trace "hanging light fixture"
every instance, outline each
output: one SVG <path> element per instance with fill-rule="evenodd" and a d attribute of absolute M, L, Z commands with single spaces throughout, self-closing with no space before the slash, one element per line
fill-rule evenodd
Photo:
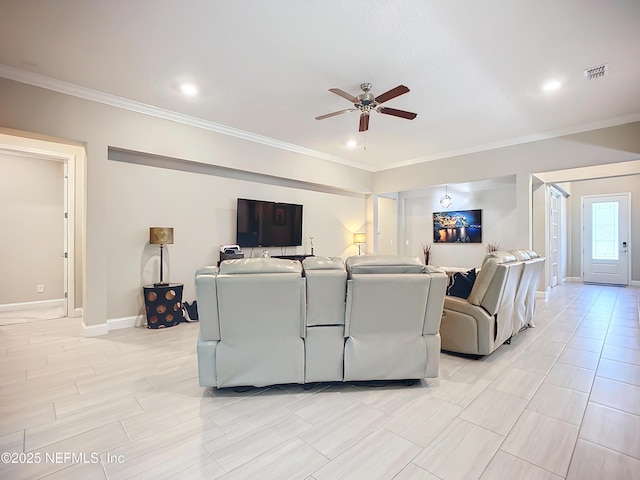
<path fill-rule="evenodd" d="M 444 208 L 449 208 L 453 203 L 452 199 L 448 194 L 448 189 L 446 185 L 445 188 L 445 195 L 440 198 L 440 205 Z"/>

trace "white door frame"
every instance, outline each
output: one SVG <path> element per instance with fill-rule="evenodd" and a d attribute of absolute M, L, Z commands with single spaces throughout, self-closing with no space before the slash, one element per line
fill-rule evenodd
<path fill-rule="evenodd" d="M 76 157 L 72 154 L 57 152 L 18 145 L 0 143 L 0 153 L 28 156 L 28 157 L 63 162 L 65 174 L 64 183 L 65 210 L 67 215 L 64 235 L 65 245 L 65 251 L 60 254 L 65 256 L 64 267 L 64 315 L 69 316 L 75 316 L 75 226 L 75 185 Z"/>
<path fill-rule="evenodd" d="M 585 199 L 590 199 L 605 198 L 615 196 L 621 196 L 626 197 L 627 203 L 627 231 L 625 235 L 627 244 L 627 276 L 625 285 L 630 285 L 632 269 L 632 254 L 631 250 L 632 240 L 631 236 L 632 230 L 631 219 L 631 192 L 625 192 L 623 193 L 616 193 L 581 196 L 581 269 L 582 279 L 584 282 L 584 275 L 585 267 L 584 263 L 585 251 L 585 232 L 584 207 Z"/>
<path fill-rule="evenodd" d="M 549 258 L 548 258 L 550 269 L 550 286 L 551 288 L 562 282 L 560 275 L 562 259 L 563 255 L 561 245 L 562 245 L 561 230 L 561 202 L 562 194 L 555 188 L 551 185 L 548 190 L 549 200 L 548 206 L 549 214 L 549 227 L 548 231 L 549 237 Z M 555 273 L 555 281 L 554 278 L 554 256 L 553 251 L 554 244 L 553 213 L 554 197 L 556 200 L 555 204 L 556 222 L 556 249 L 555 264 L 556 268 Z"/>

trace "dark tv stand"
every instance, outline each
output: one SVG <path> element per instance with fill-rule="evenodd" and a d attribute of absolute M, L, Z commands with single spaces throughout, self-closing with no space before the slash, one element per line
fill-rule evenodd
<path fill-rule="evenodd" d="M 286 259 L 302 261 L 306 258 L 309 257 L 313 257 L 316 255 L 282 255 L 278 256 L 271 256 L 271 258 L 275 258 Z"/>

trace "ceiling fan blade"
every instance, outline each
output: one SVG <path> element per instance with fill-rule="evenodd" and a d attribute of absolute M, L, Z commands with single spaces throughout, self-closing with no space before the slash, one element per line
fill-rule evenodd
<path fill-rule="evenodd" d="M 353 108 L 351 109 L 347 109 L 319 116 L 314 119 L 319 120 L 320 120 L 335 116 L 346 113 L 355 111 L 357 110 Z"/>
<path fill-rule="evenodd" d="M 368 130 L 369 124 L 369 119 L 370 115 L 364 113 L 360 115 L 359 132 L 363 132 Z"/>
<path fill-rule="evenodd" d="M 360 101 L 356 97 L 340 89 L 336 88 L 330 88 L 329 91 L 342 97 L 348 100 L 353 103 L 357 103 Z"/>
<path fill-rule="evenodd" d="M 376 102 L 379 104 L 383 103 L 396 97 L 406 93 L 410 91 L 409 88 L 403 85 L 400 85 L 382 94 L 375 98 Z"/>
<path fill-rule="evenodd" d="M 376 110 L 380 113 L 394 116 L 411 120 L 415 119 L 417 115 L 416 113 L 396 109 L 387 107 L 380 107 Z"/>

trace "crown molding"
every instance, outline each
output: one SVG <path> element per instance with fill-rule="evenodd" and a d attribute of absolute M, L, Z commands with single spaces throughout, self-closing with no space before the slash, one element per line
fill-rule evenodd
<path fill-rule="evenodd" d="M 575 126 L 568 128 L 536 133 L 529 135 L 470 147 L 453 151 L 445 152 L 429 156 L 420 157 L 400 162 L 374 170 L 374 172 L 378 172 L 443 159 L 475 153 L 528 143 L 556 138 L 605 128 L 617 126 L 640 121 L 640 114 L 633 114 L 627 116 L 614 118 Z"/>
<path fill-rule="evenodd" d="M 368 171 L 373 171 L 370 166 L 365 165 L 304 147 L 199 118 L 113 95 L 49 77 L 20 69 L 4 64 L 0 64 L 0 76 L 8 79 L 95 102 L 187 125 L 280 149 Z"/>
<path fill-rule="evenodd" d="M 436 154 L 407 160 L 382 167 L 374 167 L 304 147 L 210 121 L 98 91 L 20 69 L 4 64 L 0 64 L 0 76 L 8 79 L 110 106 L 143 114 L 246 140 L 275 148 L 292 152 L 375 173 L 432 161 L 544 140 L 640 121 L 640 114 L 626 116 L 575 126 L 569 128 L 538 133 Z"/>

